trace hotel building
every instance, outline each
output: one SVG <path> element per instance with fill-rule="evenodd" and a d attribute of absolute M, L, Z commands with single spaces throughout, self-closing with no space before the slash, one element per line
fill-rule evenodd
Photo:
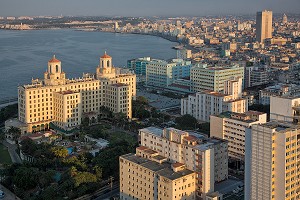
<path fill-rule="evenodd" d="M 22 127 L 22 132 L 31 132 L 48 128 L 50 124 L 66 131 L 71 130 L 81 124 L 81 119 L 86 116 L 96 118 L 100 113 L 100 106 L 106 106 L 113 112 L 123 112 L 128 118 L 132 118 L 132 99 L 136 94 L 136 76 L 131 73 L 120 73 L 121 70 L 117 70 L 112 64 L 112 58 L 105 53 L 100 59 L 100 63 L 96 70 L 96 74 L 84 74 L 82 78 L 74 79 L 68 79 L 62 69 L 61 61 L 54 57 L 48 61 L 48 69 L 44 74 L 44 79 L 33 79 L 31 84 L 19 86 L 18 89 L 19 126 Z M 6 126 L 10 126 L 9 122 Z"/>
<path fill-rule="evenodd" d="M 214 183 L 219 182 L 228 178 L 228 146 L 227 141 L 221 139 L 211 138 L 208 139 L 198 134 L 189 133 L 187 132 L 172 128 L 167 128 L 163 129 L 152 127 L 147 127 L 149 128 L 140 129 L 139 132 L 141 147 L 139 148 L 148 148 L 156 152 L 161 156 L 166 157 L 171 163 L 181 163 L 188 169 L 196 173 L 196 196 L 203 199 L 207 193 L 214 192 Z"/>

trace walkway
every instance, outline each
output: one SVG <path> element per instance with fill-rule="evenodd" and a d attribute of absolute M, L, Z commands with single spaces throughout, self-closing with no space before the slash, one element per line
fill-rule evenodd
<path fill-rule="evenodd" d="M 16 151 L 17 149 L 17 145 L 15 144 L 11 144 L 6 141 L 1 142 L 3 143 L 3 145 L 7 147 L 12 161 L 14 163 L 22 163 L 22 162 L 19 156 Z"/>

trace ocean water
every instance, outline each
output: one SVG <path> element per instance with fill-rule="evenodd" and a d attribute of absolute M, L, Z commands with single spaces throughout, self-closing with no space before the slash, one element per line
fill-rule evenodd
<path fill-rule="evenodd" d="M 126 66 L 127 60 L 133 58 L 150 56 L 154 58 L 165 59 L 174 58 L 176 55 L 176 51 L 170 48 L 177 44 L 158 37 L 145 35 L 128 34 L 78 31 L 67 29 L 62 30 L 38 30 L 22 31 L 0 30 L 0 100 L 17 96 L 17 86 L 30 83 L 32 78 L 42 78 L 47 68 L 47 62 L 55 54 L 58 59 L 62 61 L 62 67 L 68 78 L 81 77 L 83 72 L 87 72 L 94 73 L 97 65 L 99 64 L 99 58 L 106 50 L 109 55 L 113 57 L 113 65 L 119 67 Z"/>

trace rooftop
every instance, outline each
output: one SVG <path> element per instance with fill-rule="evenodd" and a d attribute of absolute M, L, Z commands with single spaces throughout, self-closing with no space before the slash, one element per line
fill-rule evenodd
<path fill-rule="evenodd" d="M 163 133 L 163 129 L 158 128 L 154 127 L 148 127 L 146 128 L 138 130 L 140 131 L 152 134 L 154 134 L 161 137 Z"/>
<path fill-rule="evenodd" d="M 52 59 L 51 59 L 47 62 L 52 63 L 62 62 L 60 60 L 56 59 L 55 55 L 53 55 Z"/>
<path fill-rule="evenodd" d="M 153 172 L 155 172 L 161 176 L 166 178 L 170 180 L 175 180 L 194 173 L 195 172 L 186 169 L 176 172 L 175 173 L 172 169 L 172 164 L 170 163 L 163 163 L 161 164 L 157 162 L 144 158 L 134 155 L 136 154 L 129 153 L 131 154 L 128 154 L 120 156 L 120 158 L 122 158 L 139 165 L 152 171 Z"/>

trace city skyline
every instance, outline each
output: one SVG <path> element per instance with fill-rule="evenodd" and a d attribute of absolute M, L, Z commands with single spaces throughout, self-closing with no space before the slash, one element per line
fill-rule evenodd
<path fill-rule="evenodd" d="M 251 14 L 264 9 L 271 10 L 275 13 L 300 13 L 300 1 L 296 0 L 289 0 L 285 1 L 281 0 L 277 0 L 273 1 L 269 0 L 262 2 L 258 0 L 251 1 L 240 1 L 234 0 L 224 1 L 218 0 L 208 1 L 202 0 L 198 1 L 194 0 L 181 1 L 177 0 L 164 0 L 163 2 L 156 0 L 149 1 L 139 0 L 132 0 L 122 1 L 118 0 L 106 1 L 100 1 L 92 0 L 83 3 L 78 0 L 66 0 L 62 2 L 57 0 L 43 2 L 34 0 L 23 1 L 17 0 L 4 0 L 0 9 L 1 16 L 18 16 L 27 15 L 31 16 L 42 15 L 56 15 L 79 16 L 180 16 L 191 16 L 214 15 L 237 14 Z"/>

